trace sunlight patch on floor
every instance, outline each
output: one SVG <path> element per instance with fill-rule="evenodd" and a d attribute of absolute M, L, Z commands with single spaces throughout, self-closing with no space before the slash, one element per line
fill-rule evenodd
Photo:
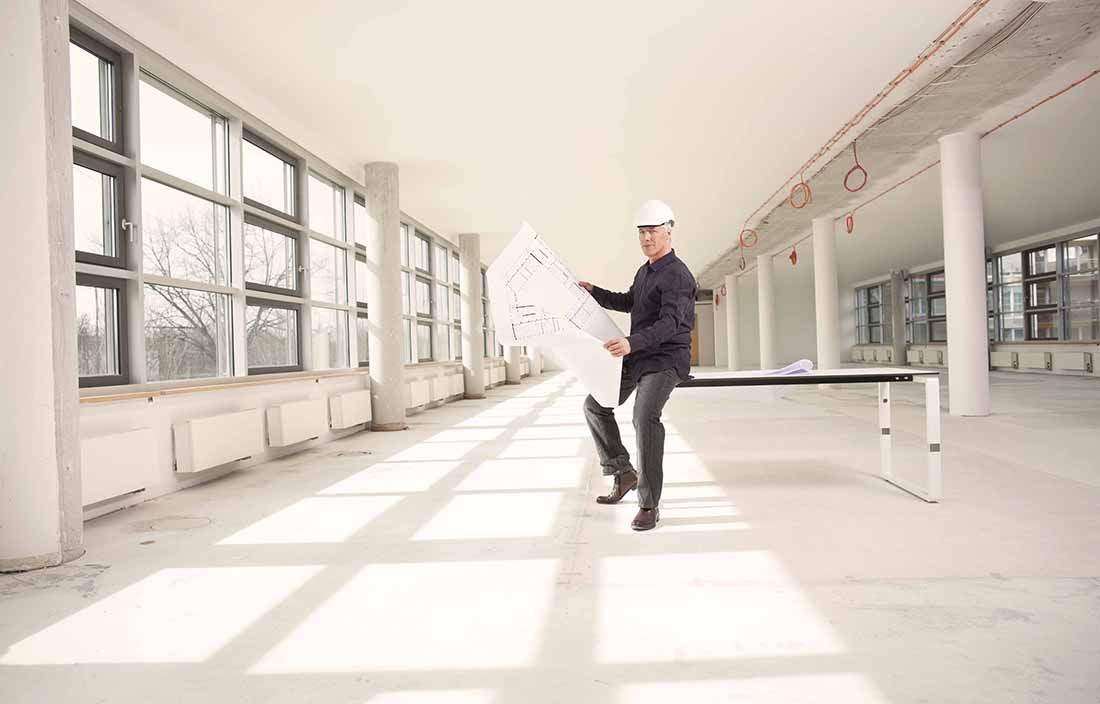
<path fill-rule="evenodd" d="M 250 670 L 255 673 L 338 672 L 523 667 L 533 666 L 542 640 L 557 569 L 556 560 L 517 560 L 509 561 L 454 562 L 369 565 L 355 575 Z"/>
<path fill-rule="evenodd" d="M 206 660 L 293 592 L 321 569 L 317 566 L 271 566 L 263 567 L 174 568 L 161 570 L 97 602 L 13 645 L 0 659 L 2 665 L 109 663 L 196 663 Z"/>
<path fill-rule="evenodd" d="M 381 514 L 401 500 L 400 496 L 341 496 L 336 495 L 306 498 L 271 514 L 217 543 L 218 545 L 335 543 L 345 541 Z"/>
<path fill-rule="evenodd" d="M 455 496 L 413 536 L 414 541 L 541 537 L 549 536 L 564 496 L 560 491 L 539 493 L 503 493 Z"/>

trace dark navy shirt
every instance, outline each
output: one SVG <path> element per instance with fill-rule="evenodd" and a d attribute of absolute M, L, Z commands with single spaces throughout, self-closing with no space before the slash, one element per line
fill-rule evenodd
<path fill-rule="evenodd" d="M 625 293 L 612 292 L 593 285 L 591 295 L 603 308 L 631 313 L 631 329 L 628 338 L 631 350 L 623 362 L 635 383 L 647 373 L 675 369 L 682 381 L 688 377 L 691 357 L 691 334 L 695 321 L 696 280 L 688 268 L 672 251 L 654 262 L 643 264 L 637 271 L 630 289 Z"/>

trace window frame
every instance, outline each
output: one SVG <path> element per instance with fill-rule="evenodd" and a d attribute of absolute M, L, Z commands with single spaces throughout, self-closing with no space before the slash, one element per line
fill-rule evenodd
<path fill-rule="evenodd" d="M 268 374 L 299 372 L 304 370 L 303 361 L 302 323 L 303 321 L 301 304 L 266 298 L 246 296 L 245 301 L 245 355 L 248 362 L 246 376 L 256 376 Z M 296 328 L 297 338 L 296 343 L 298 364 L 294 365 L 288 365 L 277 367 L 255 367 L 251 365 L 252 360 L 248 354 L 247 323 L 247 309 L 251 306 L 275 308 L 295 311 L 299 319 Z"/>
<path fill-rule="evenodd" d="M 300 232 L 250 213 L 246 212 L 242 220 L 242 230 L 240 234 L 241 239 L 242 255 L 245 235 L 244 226 L 250 225 L 283 235 L 294 241 L 296 261 L 294 271 L 295 288 L 289 289 L 252 282 L 245 279 L 243 283 L 246 291 L 255 291 L 297 297 L 302 297 L 302 275 L 304 268 L 302 261 L 302 241 Z"/>
<path fill-rule="evenodd" d="M 369 306 L 369 301 L 359 300 L 358 295 L 360 286 L 358 265 L 361 261 L 364 265 L 368 265 L 365 252 L 360 248 L 354 251 L 354 258 L 355 262 L 353 266 L 355 270 L 354 278 L 356 283 L 354 296 L 355 308 L 359 311 L 367 311 Z"/>
<path fill-rule="evenodd" d="M 75 286 L 115 289 L 118 303 L 118 361 L 119 373 L 115 375 L 87 376 L 80 376 L 78 370 L 78 388 L 90 388 L 125 385 L 130 383 L 128 309 L 126 297 L 128 279 L 107 277 L 99 275 L 77 272 L 75 278 Z"/>
<path fill-rule="evenodd" d="M 115 181 L 114 207 L 117 222 L 114 231 L 116 256 L 102 255 L 75 249 L 75 260 L 79 262 L 121 269 L 127 269 L 129 243 L 122 221 L 130 222 L 125 217 L 125 170 L 122 166 L 92 155 L 74 148 L 72 161 L 75 165 L 113 177 Z"/>
<path fill-rule="evenodd" d="M 99 58 L 113 65 L 112 77 L 113 105 L 111 111 L 114 140 L 108 140 L 75 126 L 72 127 L 73 137 L 118 154 L 123 155 L 125 150 L 123 136 L 123 104 L 122 55 L 102 42 L 70 23 L 69 32 L 70 42 Z"/>
<path fill-rule="evenodd" d="M 1026 341 L 1050 342 L 1063 339 L 1062 313 L 1064 302 L 1060 285 L 1063 272 L 1062 241 L 1039 245 L 1022 250 L 1022 273 L 1024 308 L 1024 332 Z M 1050 249 L 1054 250 L 1055 262 L 1054 271 L 1037 273 L 1031 271 L 1030 255 Z M 1054 337 L 1035 337 L 1032 333 L 1032 320 L 1038 316 L 1053 314 L 1056 328 Z M 1057 299 L 1052 303 L 1037 305 L 1032 300 L 1031 289 L 1033 285 L 1051 284 L 1052 283 Z"/>
<path fill-rule="evenodd" d="M 244 205 L 263 211 L 272 215 L 298 224 L 302 223 L 301 215 L 302 211 L 300 199 L 301 188 L 300 179 L 301 168 L 297 158 L 276 146 L 254 132 L 244 127 L 241 134 L 242 146 L 242 152 L 240 169 L 244 178 L 243 142 L 247 142 L 290 165 L 294 170 L 294 181 L 292 191 L 294 195 L 293 207 L 294 213 L 288 213 L 245 196 L 244 192 L 243 179 L 241 186 L 241 200 Z"/>
<path fill-rule="evenodd" d="M 365 308 L 356 311 L 355 317 L 356 331 L 356 336 L 358 337 L 358 322 L 360 319 L 369 321 L 369 316 Z M 369 367 L 369 336 L 368 334 L 367 354 L 367 358 L 366 362 L 361 359 L 357 360 L 357 368 L 365 368 Z M 362 352 L 358 344 L 358 339 L 357 340 L 357 356 L 361 356 Z"/>

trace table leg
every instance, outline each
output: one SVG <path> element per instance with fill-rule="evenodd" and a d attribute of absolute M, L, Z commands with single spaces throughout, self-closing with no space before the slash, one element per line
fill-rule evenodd
<path fill-rule="evenodd" d="M 891 417 L 892 413 L 891 392 L 890 382 L 879 382 L 878 387 L 878 409 L 880 436 L 880 471 L 883 478 L 889 480 L 892 475 L 892 440 Z"/>
<path fill-rule="evenodd" d="M 925 386 L 926 424 L 926 438 L 928 445 L 928 456 L 927 460 L 928 474 L 928 500 L 932 502 L 938 502 L 942 495 L 942 459 L 940 426 L 941 416 L 939 386 L 939 380 L 937 376 L 923 379 Z"/>

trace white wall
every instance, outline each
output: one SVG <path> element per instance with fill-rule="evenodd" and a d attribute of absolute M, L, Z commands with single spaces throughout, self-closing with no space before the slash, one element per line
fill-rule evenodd
<path fill-rule="evenodd" d="M 816 361 L 816 322 L 814 290 L 812 248 L 808 242 L 799 246 L 797 265 L 792 266 L 785 253 L 781 253 L 774 261 L 776 311 L 776 335 L 775 346 L 777 364 L 782 365 L 805 358 Z"/>
<path fill-rule="evenodd" d="M 726 310 L 729 303 L 728 297 L 719 295 L 719 305 L 713 307 L 714 318 L 715 354 L 715 366 L 723 368 L 728 367 L 728 348 Z"/>
<path fill-rule="evenodd" d="M 698 331 L 699 362 L 700 366 L 714 366 L 715 362 L 714 345 L 714 325 L 713 312 L 714 308 L 713 299 L 709 302 L 695 302 L 695 312 Z"/>

